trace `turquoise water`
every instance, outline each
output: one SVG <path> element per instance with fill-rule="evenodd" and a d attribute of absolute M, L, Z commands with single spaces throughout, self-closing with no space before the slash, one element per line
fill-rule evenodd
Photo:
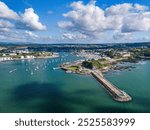
<path fill-rule="evenodd" d="M 150 112 L 150 79 L 149 81 L 150 73 L 150 61 L 146 61 L 136 64 L 131 64 L 137 67 L 130 71 L 126 70 L 122 71 L 110 71 L 104 74 L 106 78 L 117 86 L 125 91 L 133 97 L 132 101 L 128 103 L 121 103 L 114 101 L 110 95 L 106 91 L 92 76 L 86 76 L 74 74 L 67 74 L 60 69 L 53 70 L 53 68 L 64 62 L 71 61 L 79 59 L 71 54 L 61 53 L 61 57 L 52 59 L 44 59 L 20 61 L 1 62 L 0 65 L 0 112 L 49 112 Z"/>

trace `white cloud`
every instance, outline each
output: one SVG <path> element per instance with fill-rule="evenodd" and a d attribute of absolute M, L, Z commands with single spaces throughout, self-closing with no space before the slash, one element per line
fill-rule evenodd
<path fill-rule="evenodd" d="M 1 33 L 5 32 L 9 32 L 12 31 L 8 28 L 0 28 L 0 32 L 3 32 Z"/>
<path fill-rule="evenodd" d="M 136 10 L 143 11 L 149 10 L 148 9 L 148 7 L 146 6 L 141 5 L 137 3 L 134 5 L 134 6 Z"/>
<path fill-rule="evenodd" d="M 3 30 L 2 32 L 0 29 L 0 41 L 8 41 L 13 42 L 17 41 L 22 42 L 28 42 L 26 41 L 30 42 L 28 41 L 35 42 L 36 42 L 40 40 L 42 38 L 40 37 L 34 33 L 30 31 L 16 31 L 12 30 L 6 31 Z"/>
<path fill-rule="evenodd" d="M 67 33 L 63 33 L 63 39 L 72 40 L 77 40 L 86 39 L 88 37 L 86 35 L 82 34 L 77 34 Z"/>
<path fill-rule="evenodd" d="M 0 1 L 0 18 L 13 19 L 15 20 L 19 18 L 18 14 L 12 10 L 8 8 L 8 6 L 4 3 Z"/>
<path fill-rule="evenodd" d="M 107 25 L 106 26 L 105 20 L 104 11 L 98 7 L 93 4 L 96 2 L 91 2 L 86 5 L 82 4 L 84 3 L 80 1 L 78 2 L 73 2 L 71 5 L 71 6 L 73 9 L 73 10 L 68 12 L 68 13 L 63 14 L 64 17 L 70 20 L 70 22 L 68 21 L 60 22 L 62 23 L 60 27 L 62 27 L 72 31 L 77 31 L 85 35 L 94 35 L 94 37 L 96 33 L 96 36 L 100 32 L 105 30 Z M 111 30 L 111 27 L 110 28 Z"/>
<path fill-rule="evenodd" d="M 14 26 L 12 23 L 6 20 L 0 19 L 0 28 L 13 28 Z"/>
<path fill-rule="evenodd" d="M 42 24 L 39 20 L 39 16 L 35 13 L 33 8 L 31 8 L 25 9 L 25 12 L 23 13 L 19 13 L 19 14 L 8 7 L 5 3 L 0 1 L 0 40 L 13 41 L 19 41 L 33 40 L 33 39 L 35 40 L 39 38 L 33 31 L 38 31 L 45 30 L 46 28 L 46 26 Z M 17 30 L 18 28 L 19 30 L 19 31 Z"/>
<path fill-rule="evenodd" d="M 22 33 L 11 30 L 6 30 L 8 29 L 0 31 L 0 40 L 3 41 L 25 41 L 25 35 L 22 34 Z"/>
<path fill-rule="evenodd" d="M 70 5 L 72 9 L 69 11 L 63 14 L 63 16 L 67 21 L 61 21 L 57 23 L 60 28 L 64 29 L 63 31 L 68 32 L 62 34 L 63 39 L 73 41 L 79 40 L 83 40 L 91 38 L 90 41 L 99 39 L 103 41 L 113 38 L 117 40 L 121 39 L 132 40 L 135 33 L 147 32 L 150 31 L 150 12 L 147 6 L 141 5 L 137 3 L 136 4 L 126 3 L 121 4 L 113 5 L 105 9 L 103 9 L 96 5 L 96 0 L 91 0 L 88 4 L 84 4 L 82 1 L 74 2 Z M 8 38 L 12 39 L 32 40 L 33 38 L 38 40 L 40 39 L 51 40 L 55 39 L 50 37 L 44 36 L 46 37 L 39 36 L 34 33 L 34 31 L 41 31 L 46 29 L 46 26 L 42 24 L 39 17 L 35 12 L 33 8 L 25 9 L 25 13 L 18 13 L 9 8 L 5 3 L 0 1 L 0 38 Z M 15 33 L 16 30 L 21 33 Z M 61 35 L 59 40 L 62 40 Z M 49 13 L 53 13 L 50 10 Z"/>
<path fill-rule="evenodd" d="M 21 29 L 36 30 L 45 30 L 46 28 L 46 26 L 39 22 L 39 16 L 36 14 L 35 13 L 33 9 L 34 8 L 30 8 L 26 9 L 24 14 L 21 14 L 19 22 L 18 21 L 17 25 L 18 23 L 17 28 Z"/>
<path fill-rule="evenodd" d="M 120 15 L 125 15 L 129 13 L 129 11 L 131 11 L 133 9 L 132 4 L 128 3 L 123 3 L 125 4 L 112 5 L 112 6 L 107 8 L 105 11 L 105 15 L 107 16 Z"/>
<path fill-rule="evenodd" d="M 150 28 L 150 13 L 143 13 L 141 14 L 132 14 L 128 16 L 125 18 L 124 17 L 123 25 L 121 29 L 122 32 L 133 32 L 144 31 L 148 31 Z"/>
<path fill-rule="evenodd" d="M 113 34 L 113 38 L 116 40 L 120 40 L 118 41 L 122 40 L 126 40 L 129 41 L 133 40 L 133 37 L 131 33 L 124 33 L 116 32 Z"/>
<path fill-rule="evenodd" d="M 4 23 L 5 22 L 0 22 L 0 23 L 2 27 L 2 23 L 4 27 L 7 24 L 7 26 L 9 21 L 9 26 L 11 22 L 12 23 L 16 23 L 17 24 L 13 27 L 17 29 L 28 30 L 33 30 L 31 31 L 40 30 L 45 30 L 46 28 L 46 26 L 42 24 L 39 20 L 39 16 L 35 13 L 33 8 L 31 8 L 25 9 L 25 12 L 23 13 L 18 14 L 7 6 L 5 3 L 0 1 L 0 20 L 5 20 L 7 19 L 7 21 L 6 21 L 7 23 Z"/>
<path fill-rule="evenodd" d="M 59 23 L 58 21 L 58 26 L 61 28 L 66 28 L 64 29 L 68 28 L 72 28 L 74 26 L 72 22 L 68 21 L 60 21 Z"/>
<path fill-rule="evenodd" d="M 71 32 L 71 31 L 78 32 L 92 38 L 95 37 L 99 39 L 104 38 L 102 37 L 101 37 L 103 33 L 112 32 L 112 36 L 116 39 L 120 37 L 125 37 L 129 36 L 128 34 L 135 32 L 147 31 L 150 30 L 150 12 L 147 11 L 148 7 L 143 5 L 137 4 L 125 3 L 121 4 L 113 5 L 109 7 L 104 10 L 99 7 L 95 5 L 95 1 L 90 2 L 87 4 L 85 4 L 81 1 L 77 1 L 79 2 L 74 2 L 70 5 L 72 9 L 72 10 L 62 15 L 68 20 L 64 21 L 58 22 L 58 26 Z M 114 37 L 113 34 L 116 31 L 120 33 L 118 36 Z"/>
<path fill-rule="evenodd" d="M 115 15 L 124 16 L 128 16 L 130 14 L 135 13 L 139 13 L 139 14 L 143 11 L 145 11 L 149 8 L 146 6 L 142 5 L 135 3 L 137 4 L 126 3 L 122 3 L 124 4 L 120 4 L 109 6 L 111 7 L 106 8 L 105 13 L 106 16 L 111 16 Z"/>
<path fill-rule="evenodd" d="M 39 36 L 30 31 L 25 31 L 25 32 L 27 35 L 28 36 L 32 38 L 38 38 Z"/>
<path fill-rule="evenodd" d="M 14 28 L 14 24 L 13 24 L 7 20 L 0 19 L 0 35 L 4 35 L 7 33 L 10 33 L 13 28 Z M 3 36 L 3 37 L 4 37 L 5 36 Z M 7 38 L 8 38 L 8 37 L 7 36 Z"/>

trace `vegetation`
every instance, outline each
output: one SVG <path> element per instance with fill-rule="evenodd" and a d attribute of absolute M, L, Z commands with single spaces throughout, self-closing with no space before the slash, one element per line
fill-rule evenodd
<path fill-rule="evenodd" d="M 112 58 L 114 57 L 115 52 L 112 48 L 111 50 L 105 51 L 104 54 L 109 57 Z"/>
<path fill-rule="evenodd" d="M 67 70 L 70 71 L 74 72 L 79 70 L 80 67 L 78 66 L 71 66 L 67 67 Z"/>
<path fill-rule="evenodd" d="M 38 57 L 43 56 L 41 57 L 52 56 L 54 54 L 50 52 L 31 52 L 26 55 L 32 55 L 36 57 Z"/>
<path fill-rule="evenodd" d="M 92 59 L 94 60 L 86 61 L 82 62 L 82 66 L 89 69 L 103 69 L 105 67 L 109 67 L 110 65 L 109 61 L 102 59 L 96 60 Z"/>
<path fill-rule="evenodd" d="M 142 57 L 146 57 L 144 58 L 150 57 L 150 49 L 148 48 L 136 48 L 128 50 L 132 53 L 133 58 L 140 59 Z"/>
<path fill-rule="evenodd" d="M 45 57 L 49 57 L 53 55 L 53 53 L 51 52 L 32 52 L 24 53 L 20 53 L 16 52 L 18 53 L 14 53 L 14 55 L 10 55 L 13 53 L 8 54 L 10 53 L 6 53 L 6 55 L 4 52 L 5 56 L 3 56 L 3 53 L 0 53 L 0 57 L 10 57 L 16 59 L 18 59 L 22 57 L 22 55 L 25 59 L 27 56 L 34 56 L 36 58 Z"/>
<path fill-rule="evenodd" d="M 123 51 L 122 49 L 111 49 L 109 50 L 108 50 L 104 52 L 103 51 L 104 55 L 106 55 L 108 57 L 115 59 L 117 59 L 122 58 L 122 54 L 119 53 Z"/>
<path fill-rule="evenodd" d="M 93 66 L 92 62 L 87 61 L 83 61 L 82 64 L 82 66 L 89 69 L 93 69 Z"/>

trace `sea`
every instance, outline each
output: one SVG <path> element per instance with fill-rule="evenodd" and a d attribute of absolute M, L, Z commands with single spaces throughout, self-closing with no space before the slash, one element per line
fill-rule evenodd
<path fill-rule="evenodd" d="M 104 76 L 111 82 L 119 88 L 127 93 L 132 97 L 132 101 L 124 103 L 115 101 L 100 83 L 90 75 L 82 75 L 67 73 L 60 69 L 59 65 L 66 62 L 70 62 L 81 59 L 80 57 L 77 57 L 69 53 L 60 53 L 60 57 L 47 59 L 43 59 L 21 60 L 14 61 L 0 62 L 0 112 L 3 113 L 109 113 L 146 113 L 150 112 L 150 60 L 141 61 L 137 63 L 123 63 L 123 65 L 131 65 L 135 68 L 124 70 L 111 70 L 104 73 Z"/>

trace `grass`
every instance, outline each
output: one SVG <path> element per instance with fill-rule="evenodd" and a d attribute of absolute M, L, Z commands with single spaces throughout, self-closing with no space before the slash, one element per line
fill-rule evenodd
<path fill-rule="evenodd" d="M 94 67 L 98 69 L 101 69 L 105 67 L 110 66 L 110 63 L 106 60 L 94 60 L 92 61 L 91 61 Z"/>
<path fill-rule="evenodd" d="M 79 70 L 79 66 L 69 66 L 67 69 L 71 71 L 75 71 Z"/>

